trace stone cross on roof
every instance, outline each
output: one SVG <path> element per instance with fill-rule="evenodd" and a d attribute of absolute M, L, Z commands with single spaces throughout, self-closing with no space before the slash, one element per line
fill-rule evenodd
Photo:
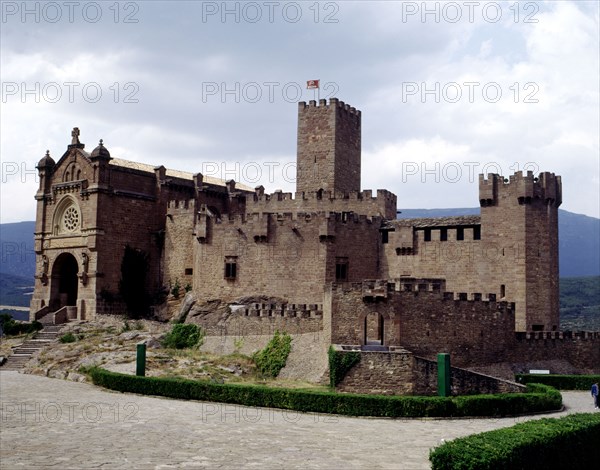
<path fill-rule="evenodd" d="M 71 145 L 81 144 L 80 143 L 79 138 L 80 132 L 78 127 L 74 127 L 71 133 L 72 138 L 72 142 Z"/>

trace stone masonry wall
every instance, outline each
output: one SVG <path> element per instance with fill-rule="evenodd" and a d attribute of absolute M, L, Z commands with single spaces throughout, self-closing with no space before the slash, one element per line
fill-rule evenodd
<path fill-rule="evenodd" d="M 540 173 L 539 180 L 530 173 L 524 176 L 520 171 L 504 182 L 503 177 L 496 175 L 480 176 L 481 218 L 470 224 L 462 225 L 410 227 L 410 220 L 395 221 L 395 231 L 389 231 L 389 242 L 382 246 L 381 278 L 396 278 L 401 276 L 430 278 L 435 277 L 444 278 L 450 291 L 466 293 L 493 293 L 498 299 L 516 303 L 516 331 L 529 331 L 533 329 L 558 330 L 558 238 L 557 208 L 560 204 L 560 178 L 550 173 Z M 480 240 L 475 239 L 475 230 L 480 227 Z M 458 239 L 459 230 L 464 234 L 463 240 Z M 430 232 L 430 240 L 426 240 L 426 232 Z M 442 233 L 448 234 L 443 240 Z"/>
<path fill-rule="evenodd" d="M 434 291 L 440 281 L 414 280 L 399 280 L 394 282 L 380 281 L 380 286 L 387 286 L 387 293 L 383 289 L 368 289 L 375 283 L 333 284 L 327 289 L 324 301 L 324 334 L 330 337 L 333 344 L 364 345 L 364 318 L 368 315 L 382 315 L 384 320 L 384 344 L 406 348 L 418 356 L 433 359 L 437 353 L 444 352 L 451 354 L 453 364 L 458 367 L 483 366 L 496 363 L 524 363 L 539 360 L 564 359 L 583 372 L 600 372 L 600 334 L 564 334 L 557 332 L 522 334 L 514 332 L 515 313 L 512 305 L 501 302 L 478 300 L 455 300 L 455 293 Z M 411 290 L 399 291 L 406 286 Z"/>
<path fill-rule="evenodd" d="M 401 350 L 402 351 L 383 352 L 365 351 L 360 353 L 361 357 L 360 362 L 350 369 L 344 378 L 336 387 L 336 391 L 355 393 L 362 393 L 388 395 L 411 395 L 414 391 L 414 378 L 413 374 L 414 362 L 414 357 L 409 351 Z M 351 351 L 341 351 L 337 350 L 342 354 L 346 354 Z"/>
<path fill-rule="evenodd" d="M 437 395 L 437 362 L 415 356 L 409 351 L 401 349 L 386 352 L 360 351 L 361 358 L 359 363 L 352 367 L 335 389 L 342 392 L 393 395 Z M 525 391 L 525 386 L 512 382 L 503 380 L 451 366 L 451 385 L 452 395 L 507 393 L 516 393 Z M 351 352 L 336 344 L 335 348 L 338 353 L 347 354 Z"/>
<path fill-rule="evenodd" d="M 201 214 L 195 229 L 197 235 L 202 234 L 203 243 L 194 240 L 194 291 L 203 299 L 218 298 L 230 301 L 249 295 L 261 295 L 283 299 L 290 303 L 322 303 L 324 284 L 336 279 L 336 262 L 348 262 L 348 279 L 353 280 L 376 276 L 377 272 L 379 226 L 382 219 L 351 214 L 323 213 L 293 213 L 251 214 L 247 217 L 237 216 L 219 221 Z M 225 263 L 236 263 L 236 279 L 225 279 Z"/>
<path fill-rule="evenodd" d="M 222 219 L 220 223 L 213 218 L 203 217 L 195 231 L 206 235 L 203 243 L 193 240 L 194 258 L 194 292 L 202 299 L 220 298 L 228 302 L 249 295 L 263 295 L 282 298 L 291 303 L 304 303 L 319 302 L 322 297 L 326 262 L 329 246 L 318 238 L 322 220 L 310 214 L 253 214 L 248 218 L 240 216 Z M 236 262 L 236 279 L 225 279 L 225 261 Z"/>
<path fill-rule="evenodd" d="M 167 217 L 165 223 L 164 256 L 164 270 L 163 285 L 169 285 L 174 286 L 177 281 L 182 288 L 189 284 L 191 287 L 193 280 L 193 272 L 194 222 L 195 202 L 193 199 L 188 201 L 169 201 L 167 209 Z"/>

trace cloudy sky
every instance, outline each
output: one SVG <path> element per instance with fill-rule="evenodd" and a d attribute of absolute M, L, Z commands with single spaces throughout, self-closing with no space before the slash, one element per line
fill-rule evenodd
<path fill-rule="evenodd" d="M 478 203 L 477 175 L 481 172 L 509 175 L 518 170 L 549 171 L 563 176 L 563 209 L 596 217 L 600 215 L 599 150 L 599 14 L 597 1 L 507 2 L 376 2 L 372 1 L 300 2 L 29 2 L 2 2 L 1 31 L 1 223 L 35 219 L 36 163 L 48 149 L 57 161 L 69 145 L 71 129 L 77 125 L 89 152 L 103 139 L 112 156 L 264 186 L 269 190 L 294 190 L 297 102 L 317 98 L 315 90 L 306 90 L 306 80 L 321 79 L 320 99 L 335 96 L 362 111 L 363 189 L 387 188 L 397 194 L 399 208 L 475 207 Z"/>

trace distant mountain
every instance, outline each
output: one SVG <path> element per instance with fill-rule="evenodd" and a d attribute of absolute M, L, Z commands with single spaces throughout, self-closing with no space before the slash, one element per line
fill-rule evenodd
<path fill-rule="evenodd" d="M 600 219 L 590 217 L 565 211 L 559 209 L 559 268 L 561 277 L 594 276 L 600 275 Z M 0 264 L 0 277 L 6 273 L 32 280 L 35 272 L 35 254 L 33 250 L 33 242 L 34 222 L 21 222 L 17 223 L 0 224 L 0 245 L 1 249 Z M 479 215 L 479 208 L 459 208 L 457 209 L 402 209 L 397 218 L 439 217 L 457 215 Z"/>
<path fill-rule="evenodd" d="M 600 219 L 573 213 L 559 209 L 559 267 L 560 277 L 596 276 L 600 275 Z M 479 208 L 460 208 L 456 209 L 398 209 L 402 211 L 397 217 L 401 219 L 425 217 L 438 217 L 462 215 L 479 215 Z"/>
<path fill-rule="evenodd" d="M 1 251 L 0 262 L 0 275 L 9 274 L 30 279 L 29 283 L 32 283 L 35 272 L 35 258 L 33 233 L 35 228 L 35 222 L 21 222 L 15 223 L 0 224 L 0 247 Z"/>
<path fill-rule="evenodd" d="M 562 278 L 560 281 L 560 321 L 561 330 L 565 331 L 569 330 L 576 331 L 586 330 L 591 331 L 600 331 L 600 276 L 586 277 Z"/>
<path fill-rule="evenodd" d="M 28 278 L 5 273 L 0 273 L 0 306 L 20 306 L 27 307 L 29 306 L 34 285 L 33 276 L 29 277 Z"/>

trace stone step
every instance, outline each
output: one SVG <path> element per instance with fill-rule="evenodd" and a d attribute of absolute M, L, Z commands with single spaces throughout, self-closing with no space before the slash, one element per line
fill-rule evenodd
<path fill-rule="evenodd" d="M 13 371 L 22 369 L 25 364 L 30 360 L 33 354 L 41 350 L 47 345 L 56 341 L 64 325 L 54 325 L 52 322 L 52 315 L 49 314 L 38 321 L 44 325 L 43 329 L 36 333 L 34 337 L 25 341 L 13 349 L 12 355 L 8 357 L 4 365 L 0 367 L 0 370 L 11 370 Z"/>

